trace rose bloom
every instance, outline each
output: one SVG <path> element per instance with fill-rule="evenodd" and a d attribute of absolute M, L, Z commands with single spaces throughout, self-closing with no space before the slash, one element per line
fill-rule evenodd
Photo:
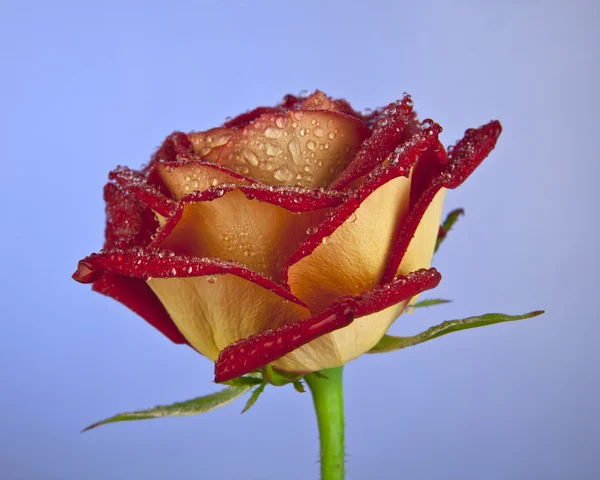
<path fill-rule="evenodd" d="M 80 261 L 74 278 L 125 304 L 174 342 L 187 344 L 215 362 L 216 381 L 224 381 L 270 364 L 283 372 L 305 373 L 340 366 L 373 348 L 416 295 L 439 284 L 441 276 L 430 266 L 440 224 L 445 191 L 459 186 L 492 150 L 502 129 L 498 121 L 467 131 L 463 139 L 447 151 L 438 139 L 442 127 L 430 120 L 418 122 L 410 96 L 370 113 L 358 113 L 344 100 L 335 100 L 318 91 L 307 97 L 286 96 L 276 107 L 260 107 L 225 122 L 223 126 L 202 132 L 172 133 L 141 171 L 120 167 L 110 173 L 104 192 L 107 216 L 105 249 Z"/>

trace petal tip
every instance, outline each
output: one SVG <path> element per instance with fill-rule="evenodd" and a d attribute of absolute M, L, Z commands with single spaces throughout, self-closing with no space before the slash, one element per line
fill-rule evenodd
<path fill-rule="evenodd" d="M 87 284 L 92 283 L 99 277 L 99 273 L 95 270 L 94 270 L 90 264 L 84 261 L 80 261 L 78 264 L 77 270 L 73 273 L 72 277 L 76 282 Z"/>

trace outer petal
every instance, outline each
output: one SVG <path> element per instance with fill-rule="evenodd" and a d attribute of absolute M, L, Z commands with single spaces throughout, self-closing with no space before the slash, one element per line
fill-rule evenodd
<path fill-rule="evenodd" d="M 129 306 L 142 315 L 145 309 L 155 309 L 153 313 L 162 313 L 165 309 L 187 341 L 204 355 L 214 359 L 222 348 L 236 340 L 288 322 L 293 322 L 310 315 L 308 309 L 284 287 L 238 264 L 213 260 L 179 256 L 169 251 L 149 251 L 142 249 L 121 250 L 115 249 L 92 255 L 81 261 L 73 278 L 84 283 L 89 283 L 100 277 L 100 281 L 108 276 L 119 279 L 124 284 L 139 285 L 133 280 L 146 279 L 160 301 L 148 290 L 157 303 Z M 182 341 L 182 337 L 171 331 L 167 331 L 164 325 L 157 321 L 154 325 L 175 341 Z"/>
<path fill-rule="evenodd" d="M 215 366 L 215 381 L 220 382 L 242 375 L 280 359 L 275 365 L 286 369 L 285 360 L 301 350 L 319 350 L 314 341 L 331 337 L 331 333 L 347 330 L 355 316 L 370 315 L 363 320 L 366 324 L 380 313 L 387 312 L 387 316 L 411 297 L 426 290 L 437 286 L 441 277 L 434 268 L 430 270 L 415 272 L 405 277 L 398 278 L 389 284 L 375 289 L 362 296 L 344 298 L 334 303 L 322 312 L 309 318 L 263 332 L 255 336 L 241 340 L 229 346 L 221 352 Z M 341 358 L 335 363 L 325 356 L 318 365 L 300 369 L 295 371 L 303 372 L 338 366 L 355 357 Z M 368 349 L 374 345 L 362 343 L 363 348 Z M 367 350 L 362 350 L 356 356 Z"/>
<path fill-rule="evenodd" d="M 177 329 L 166 311 L 156 296 L 143 280 L 135 278 L 128 278 L 120 275 L 107 272 L 98 276 L 84 265 L 80 265 L 73 278 L 79 281 L 95 278 L 93 290 L 117 300 L 139 315 L 168 338 L 175 343 L 186 343 L 185 339 Z M 107 216 L 105 248 L 125 248 L 148 245 L 159 224 L 155 219 L 152 210 L 141 202 L 132 192 L 117 185 L 110 183 L 105 186 L 104 195 Z"/>
<path fill-rule="evenodd" d="M 342 171 L 352 159 L 363 141 L 371 132 L 359 118 L 328 111 L 320 111 L 299 110 L 279 115 L 265 115 L 259 118 L 232 137 L 223 150 L 218 160 L 219 164 L 248 175 L 262 183 L 270 185 L 301 185 L 307 187 L 318 185 L 327 186 L 338 173 Z"/>
<path fill-rule="evenodd" d="M 393 244 L 383 277 L 383 282 L 387 282 L 397 274 L 398 270 L 402 270 L 402 263 L 414 237 L 429 210 L 433 206 L 431 215 L 437 218 L 436 207 L 434 201 L 442 193 L 444 188 L 454 189 L 467 179 L 493 149 L 501 132 L 502 128 L 499 122 L 493 121 L 477 129 L 470 129 L 466 131 L 464 136 L 451 151 L 447 164 L 434 170 L 431 174 L 426 176 L 426 180 L 420 189 L 422 193 L 413 199 L 410 211 L 403 221 L 399 223 L 395 232 Z M 428 225 L 424 228 L 433 228 Z"/>

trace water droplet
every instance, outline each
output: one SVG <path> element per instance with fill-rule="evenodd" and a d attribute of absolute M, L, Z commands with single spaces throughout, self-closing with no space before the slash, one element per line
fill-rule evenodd
<path fill-rule="evenodd" d="M 225 144 L 226 144 L 230 137 L 229 133 L 218 137 L 214 140 L 214 146 L 221 146 Z"/>
<path fill-rule="evenodd" d="M 325 134 L 325 130 L 321 127 L 316 127 L 314 130 L 314 135 L 319 138 L 324 136 Z"/>
<path fill-rule="evenodd" d="M 310 172 L 311 170 L 311 169 L 310 165 L 306 165 L 304 168 L 305 173 L 306 172 Z"/>
<path fill-rule="evenodd" d="M 310 235 L 314 235 L 317 231 L 317 227 L 313 226 L 310 226 L 306 231 L 307 234 Z"/>
<path fill-rule="evenodd" d="M 274 177 L 278 180 L 283 182 L 287 182 L 293 179 L 293 173 L 291 169 L 290 169 L 286 166 L 282 166 L 274 172 Z"/>
<path fill-rule="evenodd" d="M 288 144 L 288 148 L 291 154 L 293 162 L 297 165 L 301 165 L 303 160 L 300 145 L 297 139 L 293 138 L 295 139 L 291 140 Z"/>
<path fill-rule="evenodd" d="M 286 127 L 288 123 L 288 121 L 286 117 L 278 117 L 275 122 L 277 127 L 282 129 Z"/>
<path fill-rule="evenodd" d="M 330 132 L 328 135 L 328 138 L 331 140 L 335 139 L 336 134 L 334 132 Z"/>
<path fill-rule="evenodd" d="M 313 140 L 309 140 L 306 144 L 306 146 L 309 150 L 314 151 L 316 148 L 316 144 Z"/>
<path fill-rule="evenodd" d="M 175 268 L 171 268 L 169 271 L 169 275 L 172 276 L 176 276 L 177 274 L 177 270 Z"/>
<path fill-rule="evenodd" d="M 354 223 L 356 220 L 356 215 L 357 214 L 353 213 L 346 219 L 346 223 Z"/>
<path fill-rule="evenodd" d="M 278 150 L 276 146 L 271 144 L 267 144 L 266 149 L 266 151 L 267 155 L 272 156 L 276 156 L 278 152 Z"/>
<path fill-rule="evenodd" d="M 281 132 L 275 128 L 271 127 L 268 127 L 265 131 L 265 136 L 272 139 L 279 138 L 281 134 Z"/>
<path fill-rule="evenodd" d="M 216 275 L 210 275 L 206 277 L 208 278 L 207 279 L 208 283 L 214 284 L 217 280 L 217 279 Z"/>
<path fill-rule="evenodd" d="M 259 162 L 258 157 L 250 150 L 246 149 L 242 151 L 242 156 L 244 160 L 252 166 L 258 166 Z"/>
<path fill-rule="evenodd" d="M 197 189 L 199 186 L 199 182 L 196 180 L 195 180 L 191 182 L 191 186 L 193 189 Z"/>
<path fill-rule="evenodd" d="M 186 175 L 184 178 L 186 182 L 189 182 L 191 179 L 190 175 Z"/>
<path fill-rule="evenodd" d="M 331 237 L 327 236 L 326 236 L 322 238 L 322 243 L 326 245 L 330 244 L 332 241 Z"/>

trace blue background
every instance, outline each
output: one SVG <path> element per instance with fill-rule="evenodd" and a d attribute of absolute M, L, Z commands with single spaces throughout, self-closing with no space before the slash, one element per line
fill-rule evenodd
<path fill-rule="evenodd" d="M 466 212 L 434 261 L 445 278 L 433 296 L 451 298 L 455 302 L 407 316 L 395 325 L 394 332 L 416 332 L 443 320 L 492 311 L 518 313 L 545 307 L 547 315 L 531 320 L 458 333 L 395 354 L 363 357 L 346 368 L 348 478 L 598 479 L 599 376 L 598 261 L 598 132 L 598 4 L 592 1 L 456 2 L 295 2 L 4 2 L 0 5 L 2 182 L 1 293 L 3 308 L 0 341 L 0 477 L 8 479 L 302 479 L 319 477 L 317 433 L 310 397 L 286 388 L 269 388 L 254 409 L 240 417 L 243 401 L 204 416 L 113 425 L 82 435 L 80 428 L 116 412 L 182 400 L 213 391 L 212 364 L 185 347 L 176 347 L 122 306 L 69 279 L 78 259 L 101 247 L 104 225 L 102 189 L 108 171 L 118 164 L 139 166 L 172 130 L 206 129 L 251 107 L 277 103 L 285 93 L 317 88 L 351 101 L 357 108 L 381 106 L 410 92 L 422 118 L 430 116 L 444 126 L 443 141 L 451 144 L 468 128 L 498 117 L 505 127 L 497 148 L 469 182 L 447 196 L 446 209 L 465 206 Z"/>

